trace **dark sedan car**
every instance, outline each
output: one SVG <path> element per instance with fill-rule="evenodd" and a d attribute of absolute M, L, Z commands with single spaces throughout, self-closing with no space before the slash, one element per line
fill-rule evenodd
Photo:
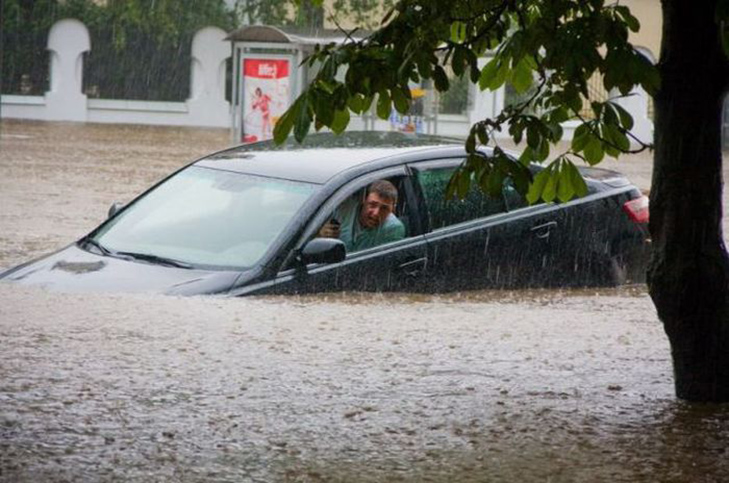
<path fill-rule="evenodd" d="M 443 292 L 469 289 L 556 285 L 600 285 L 639 281 L 645 266 L 647 242 L 647 199 L 620 174 L 604 170 L 582 168 L 589 192 L 587 196 L 567 202 L 529 205 L 507 180 L 500 198 L 489 197 L 474 188 L 464 200 L 446 200 L 445 187 L 452 173 L 466 158 L 462 142 L 438 137 L 369 132 L 338 135 L 311 135 L 303 145 L 262 143 L 231 148 L 200 159 L 163 180 L 124 207 L 110 210 L 110 217 L 90 234 L 57 252 L 4 272 L 1 279 L 65 290 L 141 291 L 183 295 L 217 293 L 234 295 L 336 291 L 392 291 Z M 399 195 L 392 214 L 401 228 L 399 238 L 347 253 L 341 240 L 321 237 L 319 231 L 345 202 L 363 200 L 365 188 L 378 179 L 390 181 Z"/>

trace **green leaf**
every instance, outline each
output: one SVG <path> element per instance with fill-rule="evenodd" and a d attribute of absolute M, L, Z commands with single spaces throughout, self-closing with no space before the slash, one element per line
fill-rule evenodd
<path fill-rule="evenodd" d="M 617 110 L 620 120 L 622 127 L 627 130 L 631 130 L 633 128 L 634 122 L 632 117 L 628 111 L 623 108 L 623 107 L 616 103 L 611 103 L 612 106 Z"/>
<path fill-rule="evenodd" d="M 640 24 L 637 18 L 632 15 L 628 7 L 624 6 L 616 6 L 615 9 L 620 15 L 625 23 L 632 32 L 638 32 L 640 28 Z"/>
<path fill-rule="evenodd" d="M 337 66 L 333 58 L 329 57 L 325 62 L 322 68 L 319 72 L 318 77 L 328 81 L 333 80 L 336 75 L 337 70 Z"/>
<path fill-rule="evenodd" d="M 449 81 L 447 75 L 444 70 L 442 66 L 436 65 L 433 71 L 433 76 L 435 84 L 436 89 L 440 92 L 444 92 L 448 90 L 449 86 Z"/>
<path fill-rule="evenodd" d="M 568 112 L 565 108 L 560 106 L 551 111 L 549 116 L 550 120 L 554 123 L 561 123 L 566 122 L 569 118 Z"/>
<path fill-rule="evenodd" d="M 562 139 L 563 133 L 563 129 L 560 123 L 553 122 L 546 125 L 550 132 L 550 141 L 554 143 L 558 142 Z"/>
<path fill-rule="evenodd" d="M 398 87 L 392 88 L 392 99 L 395 105 L 396 110 L 401 114 L 405 114 L 409 111 L 410 105 L 409 101 L 404 92 Z"/>
<path fill-rule="evenodd" d="M 547 181 L 551 175 L 547 169 L 543 169 L 537 173 L 526 195 L 526 198 L 529 204 L 534 204 L 542 198 L 542 193 L 544 189 L 545 185 Z"/>
<path fill-rule="evenodd" d="M 309 104 L 309 98 L 304 94 L 300 99 L 300 104 L 299 104 L 294 125 L 294 135 L 296 140 L 300 143 L 303 141 L 309 130 L 312 121 L 311 110 Z"/>
<path fill-rule="evenodd" d="M 533 72 L 526 61 L 523 58 L 517 65 L 512 74 L 511 82 L 517 93 L 524 93 L 530 88 L 533 82 Z"/>
<path fill-rule="evenodd" d="M 625 152 L 630 149 L 630 142 L 628 138 L 616 125 L 612 124 L 606 124 L 606 131 L 609 137 L 612 142 L 620 151 Z"/>
<path fill-rule="evenodd" d="M 329 126 L 333 121 L 335 108 L 331 101 L 331 97 L 317 90 L 311 90 L 309 99 L 311 104 L 313 104 L 316 117 L 322 124 Z"/>
<path fill-rule="evenodd" d="M 489 89 L 493 91 L 496 90 L 502 86 L 506 80 L 509 70 L 508 63 L 502 61 L 499 57 L 495 57 L 485 65 L 481 72 L 479 80 L 479 86 L 481 90 Z"/>
<path fill-rule="evenodd" d="M 547 174 L 543 189 L 541 194 L 541 198 L 546 202 L 551 202 L 555 199 L 556 195 L 557 177 L 557 173 L 550 170 L 544 170 Z"/>
<path fill-rule="evenodd" d="M 570 172 L 564 162 L 561 162 L 562 168 L 559 172 L 557 183 L 557 199 L 562 202 L 566 202 L 572 199 L 576 193 L 572 181 L 572 177 Z"/>
<path fill-rule="evenodd" d="M 532 162 L 536 160 L 536 156 L 531 148 L 527 146 L 522 152 L 518 160 L 523 166 L 528 166 Z"/>
<path fill-rule="evenodd" d="M 479 82 L 479 89 L 484 90 L 490 86 L 494 79 L 498 70 L 498 63 L 496 58 L 494 58 L 485 65 L 481 71 Z"/>
<path fill-rule="evenodd" d="M 337 134 L 341 133 L 345 130 L 348 125 L 350 120 L 350 116 L 349 109 L 346 108 L 342 110 L 338 110 L 334 113 L 334 117 L 331 126 L 332 131 Z"/>
<path fill-rule="evenodd" d="M 522 138 L 525 127 L 523 123 L 514 120 L 509 127 L 509 133 L 514 141 L 517 145 L 521 143 Z"/>
<path fill-rule="evenodd" d="M 581 111 L 583 104 L 582 98 L 580 96 L 579 92 L 575 91 L 569 91 L 565 90 L 564 95 L 564 102 L 575 114 Z"/>
<path fill-rule="evenodd" d="M 535 151 L 537 150 L 541 141 L 541 134 L 537 126 L 532 123 L 528 124 L 526 129 L 527 133 L 527 145 Z"/>
<path fill-rule="evenodd" d="M 576 166 L 570 161 L 566 160 L 565 168 L 569 173 L 571 179 L 571 183 L 577 197 L 582 197 L 588 194 L 588 189 L 585 181 L 583 177 Z"/>
<path fill-rule="evenodd" d="M 457 187 L 457 192 L 458 198 L 462 200 L 466 198 L 467 195 L 470 188 L 471 181 L 471 177 L 470 172 L 461 171 L 459 177 Z"/>
<path fill-rule="evenodd" d="M 476 129 L 476 134 L 479 142 L 483 145 L 487 145 L 489 142 L 489 134 L 485 125 L 481 124 L 477 124 Z"/>
<path fill-rule="evenodd" d="M 605 153 L 601 142 L 594 134 L 590 134 L 587 144 L 584 149 L 584 156 L 586 160 L 590 165 L 594 165 L 599 163 L 603 158 Z"/>
<path fill-rule="evenodd" d="M 537 161 L 541 162 L 547 159 L 549 155 L 550 151 L 550 144 L 546 138 L 542 137 L 538 146 L 535 152 L 535 156 Z"/>
<path fill-rule="evenodd" d="M 301 103 L 297 100 L 278 120 L 274 126 L 273 133 L 274 142 L 279 145 L 285 141 L 293 128 L 297 107 Z"/>
<path fill-rule="evenodd" d="M 500 170 L 491 169 L 486 179 L 486 191 L 490 197 L 494 198 L 498 198 L 502 193 L 503 187 L 503 183 L 505 178 L 505 174 Z"/>
<path fill-rule="evenodd" d="M 465 70 L 466 62 L 466 56 L 465 52 L 467 49 L 460 46 L 455 46 L 453 58 L 451 64 L 453 72 L 457 77 L 461 77 Z"/>
<path fill-rule="evenodd" d="M 378 98 L 376 112 L 378 117 L 384 120 L 388 119 L 391 113 L 391 100 L 389 95 L 387 91 L 383 90 L 378 94 Z"/>
<path fill-rule="evenodd" d="M 531 173 L 529 169 L 517 163 L 511 171 L 512 180 L 514 185 L 518 192 L 524 195 L 528 192 L 530 185 L 531 177 Z"/>
<path fill-rule="evenodd" d="M 356 94 L 348 99 L 348 105 L 351 110 L 357 114 L 361 114 L 364 109 L 364 96 L 360 94 Z"/>
<path fill-rule="evenodd" d="M 462 23 L 457 21 L 451 24 L 450 33 L 450 38 L 451 42 L 456 43 L 460 43 L 465 39 L 461 37 L 461 27 Z"/>
<path fill-rule="evenodd" d="M 372 95 L 364 97 L 363 101 L 362 112 L 365 112 L 369 111 L 372 104 L 374 100 L 374 97 L 375 96 Z"/>
<path fill-rule="evenodd" d="M 476 133 L 472 130 L 471 130 L 465 144 L 465 148 L 467 153 L 475 153 L 476 139 Z"/>
<path fill-rule="evenodd" d="M 579 152 L 583 150 L 587 144 L 589 140 L 590 131 L 588 125 L 583 123 L 576 128 L 574 132 L 573 137 L 571 144 L 571 149 L 575 152 Z"/>

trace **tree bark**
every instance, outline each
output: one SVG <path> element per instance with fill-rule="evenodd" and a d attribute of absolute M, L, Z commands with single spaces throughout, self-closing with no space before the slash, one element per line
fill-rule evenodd
<path fill-rule="evenodd" d="M 663 36 L 659 66 L 662 84 L 655 98 L 655 146 L 651 201 L 650 229 L 653 242 L 653 254 L 648 273 L 649 290 L 671 344 L 677 397 L 692 401 L 729 402 L 729 261 L 722 234 L 722 184 L 721 118 L 723 99 L 729 84 L 729 64 L 721 46 L 718 27 L 715 20 L 716 1 L 688 2 L 684 0 L 663 0 Z"/>

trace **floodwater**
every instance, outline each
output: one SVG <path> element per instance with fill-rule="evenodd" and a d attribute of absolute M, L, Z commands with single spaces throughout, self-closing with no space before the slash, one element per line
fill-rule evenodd
<path fill-rule="evenodd" d="M 674 400 L 669 348 L 651 302 L 642 285 L 606 290 L 489 291 L 437 296 L 358 294 L 299 297 L 240 298 L 62 294 L 0 283 L 0 482 L 140 481 L 434 482 L 594 482 L 729 482 L 729 407 L 714 405 L 691 405 Z M 193 158 L 229 144 L 227 131 L 4 121 L 0 125 L 0 266 L 10 266 L 73 241 L 103 219 L 111 201 L 126 201 L 151 183 Z M 651 168 L 647 156 L 617 163 L 641 187 L 648 188 Z"/>

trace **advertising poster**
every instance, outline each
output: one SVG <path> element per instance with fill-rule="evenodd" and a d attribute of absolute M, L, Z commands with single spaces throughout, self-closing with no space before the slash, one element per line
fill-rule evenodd
<path fill-rule="evenodd" d="M 267 59 L 249 58 L 243 60 L 243 137 L 242 142 L 247 143 L 270 139 L 272 138 L 273 127 L 279 118 L 289 106 L 290 92 L 290 61 L 285 59 Z"/>

